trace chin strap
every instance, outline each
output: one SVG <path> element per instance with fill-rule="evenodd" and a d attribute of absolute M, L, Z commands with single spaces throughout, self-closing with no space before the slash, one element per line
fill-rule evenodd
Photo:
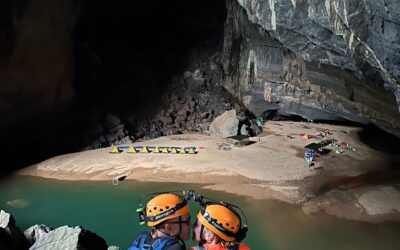
<path fill-rule="evenodd" d="M 180 240 L 181 229 L 182 231 L 182 219 L 180 215 L 179 218 L 179 229 L 178 236 L 177 236 Z"/>
<path fill-rule="evenodd" d="M 200 237 L 199 245 L 201 246 L 205 244 L 206 242 L 205 238 L 204 240 L 203 237 L 204 226 L 205 225 L 201 224 Z"/>
<path fill-rule="evenodd" d="M 186 249 L 186 246 L 184 242 L 181 238 L 180 236 L 182 228 L 181 221 L 182 223 L 182 219 L 180 215 L 179 218 L 179 231 L 178 235 L 175 236 L 182 244 Z"/>

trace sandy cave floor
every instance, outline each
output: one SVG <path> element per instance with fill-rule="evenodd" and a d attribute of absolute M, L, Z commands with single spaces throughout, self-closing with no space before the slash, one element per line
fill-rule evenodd
<path fill-rule="evenodd" d="M 385 221 L 400 221 L 400 173 L 389 168 L 386 155 L 371 148 L 360 140 L 357 133 L 363 128 L 311 123 L 280 121 L 271 121 L 264 125 L 262 134 L 250 138 L 251 144 L 240 148 L 231 145 L 230 150 L 219 150 L 217 146 L 230 141 L 201 134 L 187 134 L 168 136 L 129 145 L 154 146 L 196 146 L 198 154 L 129 154 L 125 152 L 118 154 L 110 154 L 111 147 L 58 156 L 19 171 L 17 174 L 67 180 L 111 180 L 118 175 L 127 175 L 127 179 L 145 181 L 195 183 L 204 183 L 205 188 L 239 194 L 259 199 L 276 199 L 301 206 L 305 213 L 316 213 L 322 211 L 344 218 L 375 223 Z M 327 153 L 317 158 L 316 165 L 312 167 L 305 166 L 303 158 L 305 145 L 321 139 L 305 139 L 295 135 L 293 139 L 287 137 L 289 133 L 315 135 L 319 129 L 329 129 L 334 133 L 329 136 L 341 142 L 345 141 L 354 147 L 356 151 L 347 150 L 341 155 L 336 154 L 333 147 L 327 146 Z"/>

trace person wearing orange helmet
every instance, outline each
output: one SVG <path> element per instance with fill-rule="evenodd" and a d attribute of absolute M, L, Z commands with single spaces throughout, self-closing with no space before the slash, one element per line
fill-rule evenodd
<path fill-rule="evenodd" d="M 143 232 L 137 236 L 132 245 L 128 250 L 142 250 L 146 249 L 163 250 L 186 250 L 186 247 L 183 241 L 190 239 L 190 218 L 189 207 L 186 199 L 178 195 L 171 193 L 157 193 L 154 197 L 149 200 L 145 208 L 139 208 L 137 211 L 139 215 L 140 224 L 146 224 L 153 229 L 151 233 L 147 232 Z"/>
<path fill-rule="evenodd" d="M 240 243 L 246 236 L 247 230 L 247 226 L 242 224 L 241 218 L 234 208 L 236 205 L 220 202 L 207 202 L 200 205 L 200 209 L 197 214 L 197 219 L 193 226 L 193 240 L 198 242 L 200 244 L 189 249 L 192 250 L 213 250 L 211 249 L 222 250 L 228 249 L 231 250 L 251 250 L 245 243 Z"/>

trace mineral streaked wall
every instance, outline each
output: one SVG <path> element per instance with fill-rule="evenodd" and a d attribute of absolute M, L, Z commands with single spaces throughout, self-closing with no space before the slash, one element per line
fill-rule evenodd
<path fill-rule="evenodd" d="M 74 25 L 78 14 L 79 1 L 62 0 L 54 1 L 50 0 L 14 1 L 9 0 L 2 3 L 3 11 L 8 14 L 2 18 L 2 33 L 3 43 L 9 45 L 7 53 L 0 54 L 0 111 L 3 127 L 15 122 L 29 115 L 33 115 L 56 108 L 73 97 L 73 56 L 72 49 Z"/>
<path fill-rule="evenodd" d="M 377 10 L 372 11 L 371 6 L 387 8 L 374 2 L 366 5 L 353 1 L 273 1 L 241 0 L 235 1 L 227 0 L 228 17 L 226 23 L 223 63 L 226 76 L 224 85 L 228 90 L 244 100 L 244 104 L 257 115 L 270 107 L 280 107 L 282 113 L 298 114 L 310 119 L 345 119 L 365 123 L 369 121 L 394 134 L 400 135 L 400 117 L 396 95 L 399 89 L 400 67 L 399 61 L 400 49 L 400 27 L 398 21 L 400 14 L 394 8 L 397 3 L 386 0 L 387 5 L 392 7 L 393 13 L 378 16 Z M 390 27 L 376 31 L 377 22 Z"/>

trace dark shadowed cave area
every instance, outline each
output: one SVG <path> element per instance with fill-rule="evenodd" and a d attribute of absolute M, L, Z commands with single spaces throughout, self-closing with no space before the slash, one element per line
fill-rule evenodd
<path fill-rule="evenodd" d="M 120 0 L 111 2 L 109 1 L 74 1 L 74 5 L 69 12 L 63 12 L 67 19 L 75 14 L 75 23 L 69 27 L 66 38 L 71 40 L 71 51 L 73 78 L 72 83 L 72 97 L 63 102 L 56 102 L 49 107 L 29 110 L 29 106 L 36 105 L 34 97 L 30 98 L 19 97 L 19 92 L 13 93 L 17 98 L 21 111 L 26 106 L 29 111 L 22 111 L 20 115 L 14 113 L 5 106 L 2 110 L 5 118 L 1 125 L 2 144 L 1 149 L 4 161 L 3 174 L 18 168 L 38 162 L 55 155 L 78 151 L 88 144 L 85 137 L 99 122 L 103 122 L 105 114 L 111 113 L 121 118 L 132 117 L 139 120 L 148 118 L 161 104 L 161 99 L 174 75 L 180 74 L 201 55 L 214 53 L 221 50 L 223 42 L 224 22 L 226 18 L 226 8 L 223 0 L 215 1 L 165 1 L 137 2 Z M 4 70 L 11 63 L 19 29 L 13 22 L 24 14 L 29 13 L 30 4 L 26 1 L 3 1 L 1 11 L 0 41 L 1 45 L 0 59 Z M 38 3 L 39 7 L 52 9 L 46 2 Z M 136 129 L 134 125 L 125 129 Z M 54 39 L 43 37 L 44 41 Z M 43 87 L 42 92 L 50 91 Z M 37 98 L 46 98 L 45 94 Z M 36 34 L 50 36 L 53 34 Z M 22 153 L 22 157 L 14 157 Z"/>
<path fill-rule="evenodd" d="M 159 98 L 173 75 L 185 69 L 193 59 L 191 54 L 195 49 L 216 51 L 221 49 L 223 40 L 223 26 L 226 15 L 224 1 L 177 1 L 167 2 L 161 1 L 142 2 L 114 1 L 111 5 L 109 2 L 85 1 L 75 31 L 75 87 L 80 103 L 88 105 L 93 102 L 105 109 L 109 108 L 113 112 L 126 109 L 133 111 L 143 109 L 147 105 L 157 106 Z"/>

